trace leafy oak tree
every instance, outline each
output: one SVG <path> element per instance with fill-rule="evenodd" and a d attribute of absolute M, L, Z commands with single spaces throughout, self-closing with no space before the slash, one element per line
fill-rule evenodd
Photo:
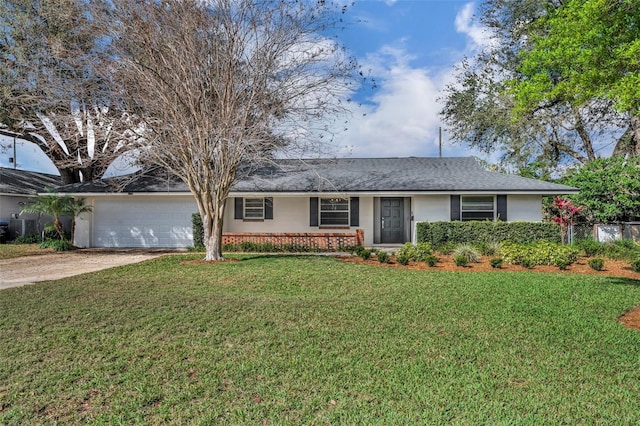
<path fill-rule="evenodd" d="M 145 134 L 140 146 L 141 161 L 158 166 L 181 178 L 193 192 L 203 224 L 206 253 L 205 260 L 222 260 L 222 234 L 225 205 L 232 185 L 242 172 L 272 159 L 276 153 L 317 146 L 319 139 L 313 125 L 323 117 L 345 112 L 344 102 L 349 91 L 355 65 L 335 41 L 325 36 L 340 17 L 341 10 L 334 10 L 329 3 L 288 0 L 114 0 L 109 22 L 119 61 L 118 82 L 128 109 L 143 117 Z"/>
<path fill-rule="evenodd" d="M 512 91 L 515 96 L 517 109 L 526 113 L 547 103 L 561 101 L 578 108 L 584 105 L 601 102 L 611 104 L 615 109 L 629 117 L 629 126 L 616 150 L 616 154 L 629 154 L 640 157 L 640 10 L 636 0 L 570 0 L 560 7 L 550 10 L 534 24 L 539 30 L 531 37 L 530 48 L 520 52 L 520 78 L 512 82 Z"/>
<path fill-rule="evenodd" d="M 128 129 L 133 125 L 131 117 L 114 102 L 110 72 L 113 68 L 113 60 L 108 41 L 91 9 L 103 0 L 6 0 L 0 3 L 0 59 L 4 65 L 0 67 L 0 133 L 11 136 L 16 135 L 37 145 L 52 161 L 59 171 L 64 184 L 100 178 L 108 167 L 126 148 Z"/>
<path fill-rule="evenodd" d="M 566 2 L 559 0 L 489 0 L 483 4 L 477 20 L 490 31 L 491 41 L 476 55 L 465 60 L 457 69 L 454 82 L 446 88 L 443 96 L 444 106 L 440 114 L 452 139 L 488 153 L 501 152 L 503 164 L 530 175 L 540 176 L 557 169 L 560 164 L 584 164 L 599 157 L 593 142 L 603 137 L 610 137 L 616 130 L 620 133 L 631 125 L 631 117 L 613 108 L 613 102 L 609 99 L 591 97 L 579 103 L 560 97 L 547 100 L 527 109 L 519 108 L 517 96 L 511 91 L 512 84 L 523 79 L 522 66 L 526 52 L 534 48 L 532 40 L 544 37 L 547 31 L 542 22 L 545 17 L 562 6 Z M 622 137 L 617 143 L 617 152 L 629 152 L 628 138 Z"/>
<path fill-rule="evenodd" d="M 583 214 L 589 222 L 613 222 L 635 220 L 640 216 L 640 158 L 611 157 L 597 159 L 584 166 L 572 171 L 563 183 L 579 188 L 580 193 L 569 196 L 575 205 L 580 205 L 585 207 Z"/>

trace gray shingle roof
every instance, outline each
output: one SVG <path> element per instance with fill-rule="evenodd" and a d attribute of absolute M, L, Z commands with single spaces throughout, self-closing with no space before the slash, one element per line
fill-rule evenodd
<path fill-rule="evenodd" d="M 31 195 L 43 192 L 47 188 L 59 187 L 62 183 L 62 179 L 58 176 L 28 171 L 4 168 L 0 168 L 0 194 Z"/>
<path fill-rule="evenodd" d="M 561 194 L 578 192 L 575 188 L 517 176 L 485 171 L 474 157 L 454 158 L 424 158 L 410 157 L 404 158 L 316 159 L 312 160 L 278 160 L 275 164 L 262 167 L 254 171 L 234 184 L 232 191 L 237 193 L 260 192 L 276 193 L 339 192 L 355 193 L 364 192 L 523 192 L 546 194 Z M 160 177 L 146 177 L 124 186 L 123 192 L 188 192 L 188 188 L 184 183 Z M 78 193 L 98 193 L 107 192 L 114 186 L 107 180 L 67 186 L 59 189 L 63 192 Z"/>

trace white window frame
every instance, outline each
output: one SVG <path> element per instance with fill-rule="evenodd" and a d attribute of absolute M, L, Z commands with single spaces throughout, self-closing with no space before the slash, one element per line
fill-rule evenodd
<path fill-rule="evenodd" d="M 318 203 L 319 213 L 318 217 L 319 219 L 319 226 L 325 226 L 329 227 L 334 226 L 346 227 L 350 226 L 350 213 L 351 207 L 350 198 L 336 197 L 329 198 L 320 198 Z M 345 214 L 345 223 L 326 223 L 326 218 L 323 214 L 335 212 L 340 212 Z M 337 208 L 335 207 L 344 206 L 346 201 L 346 210 Z"/>
<path fill-rule="evenodd" d="M 496 216 L 497 207 L 496 202 L 496 197 L 493 195 L 462 195 L 460 198 L 460 220 L 464 221 L 477 220 L 495 220 Z M 465 209 L 464 205 L 465 203 L 465 199 L 469 199 L 471 198 L 491 198 L 491 209 L 483 208 L 469 208 Z M 465 213 L 473 214 L 474 213 L 487 213 L 490 212 L 492 217 L 480 218 L 465 218 Z"/>
<path fill-rule="evenodd" d="M 247 220 L 265 220 L 265 198 L 243 198 L 243 218 Z M 258 202 L 254 205 L 248 205 L 247 201 L 254 202 Z M 261 205 L 257 204 L 261 203 Z"/>

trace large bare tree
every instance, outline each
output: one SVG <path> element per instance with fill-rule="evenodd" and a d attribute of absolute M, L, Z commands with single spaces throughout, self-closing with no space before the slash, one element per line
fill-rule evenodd
<path fill-rule="evenodd" d="M 145 119 L 145 132 L 141 147 L 141 161 L 162 167 L 184 180 L 194 195 L 203 223 L 207 260 L 221 260 L 223 220 L 225 204 L 234 181 L 243 172 L 271 159 L 279 152 L 311 147 L 319 143 L 315 127 L 322 117 L 343 113 L 355 65 L 337 42 L 326 36 L 340 18 L 340 13 L 323 2 L 284 0 L 115 0 L 111 21 L 120 64 L 119 83 L 129 109 Z"/>
<path fill-rule="evenodd" d="M 110 164 L 124 151 L 127 132 L 133 121 L 113 100 L 110 73 L 113 61 L 108 40 L 91 10 L 100 0 L 6 0 L 0 3 L 0 55 L 3 65 L 0 69 L 0 133 L 12 136 L 16 134 L 40 147 L 58 169 L 64 182 L 69 183 L 100 178 Z"/>

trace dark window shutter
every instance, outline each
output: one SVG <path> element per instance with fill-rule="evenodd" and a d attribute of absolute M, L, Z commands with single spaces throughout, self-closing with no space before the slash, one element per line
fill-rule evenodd
<path fill-rule="evenodd" d="M 461 220 L 461 199 L 460 195 L 451 195 L 450 197 L 450 201 L 451 207 L 450 209 L 451 213 L 451 221 L 454 221 Z"/>
<path fill-rule="evenodd" d="M 350 200 L 350 226 L 359 226 L 359 197 L 351 197 Z"/>
<path fill-rule="evenodd" d="M 507 221 L 507 195 L 497 195 L 497 211 L 498 219 L 503 221 Z"/>
<path fill-rule="evenodd" d="M 273 219 L 273 198 L 265 198 L 265 203 L 264 218 L 267 219 Z"/>
<path fill-rule="evenodd" d="M 237 219 L 243 219 L 243 198 L 237 196 L 234 200 L 234 210 L 235 208 L 234 214 L 234 218 Z"/>
<path fill-rule="evenodd" d="M 310 200 L 310 226 L 318 226 L 319 201 L 318 197 L 311 197 Z"/>

